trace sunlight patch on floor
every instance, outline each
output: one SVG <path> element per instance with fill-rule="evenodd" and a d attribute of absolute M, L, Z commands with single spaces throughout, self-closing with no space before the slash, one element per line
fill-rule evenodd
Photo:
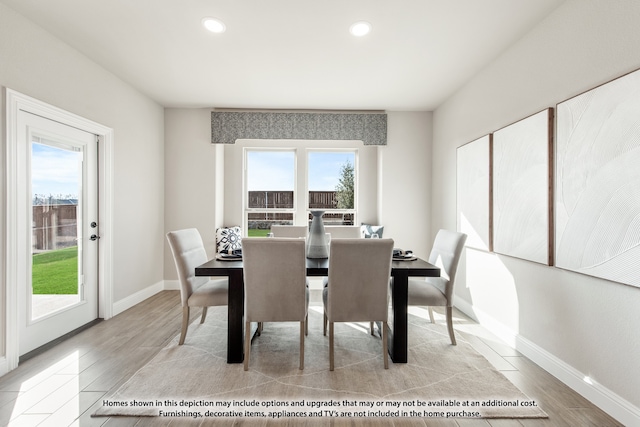
<path fill-rule="evenodd" d="M 65 422 L 75 419 L 80 416 L 79 399 L 80 387 L 78 373 L 78 367 L 80 355 L 79 351 L 74 351 L 69 355 L 47 367 L 30 378 L 21 383 L 18 396 L 13 404 L 9 425 L 13 426 L 38 424 L 44 421 L 44 425 L 52 422 L 56 426 L 56 421 L 49 419 L 53 414 L 58 416 L 64 415 L 58 411 L 63 406 L 67 409 L 64 414 Z M 74 400 L 79 402 L 73 404 Z"/>

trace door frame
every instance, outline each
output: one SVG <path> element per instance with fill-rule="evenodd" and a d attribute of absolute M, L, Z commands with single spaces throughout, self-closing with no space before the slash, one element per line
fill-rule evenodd
<path fill-rule="evenodd" d="M 6 170 L 5 207 L 5 274 L 4 281 L 6 290 L 4 304 L 5 368 L 0 361 L 0 375 L 16 368 L 19 360 L 18 319 L 18 298 L 19 286 L 17 282 L 19 268 L 24 268 L 27 261 L 18 250 L 19 239 L 24 237 L 18 234 L 18 208 L 17 197 L 20 191 L 26 191 L 26 183 L 18 181 L 18 167 L 17 151 L 19 143 L 17 133 L 19 111 L 24 111 L 76 128 L 95 134 L 99 138 L 98 153 L 98 211 L 100 226 L 100 235 L 98 251 L 98 317 L 109 320 L 113 315 L 113 274 L 112 270 L 113 256 L 113 129 L 7 88 L 6 93 L 6 141 L 5 162 Z"/>

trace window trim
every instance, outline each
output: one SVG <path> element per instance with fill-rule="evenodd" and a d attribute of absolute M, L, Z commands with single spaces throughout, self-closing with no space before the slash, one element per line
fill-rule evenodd
<path fill-rule="evenodd" d="M 243 218 L 243 235 L 248 236 L 249 213 L 292 213 L 292 222 L 296 224 L 296 218 L 298 198 L 298 185 L 297 181 L 298 171 L 298 150 L 293 147 L 245 147 L 243 150 L 243 192 L 242 196 Z M 249 198 L 248 179 L 248 157 L 250 152 L 292 152 L 294 165 L 293 178 L 293 208 L 250 208 L 248 205 Z"/>
<path fill-rule="evenodd" d="M 328 208 L 323 210 L 329 213 L 336 214 L 343 213 L 349 213 L 353 215 L 353 219 L 354 225 L 357 224 L 358 201 L 359 187 L 359 168 L 358 166 L 359 152 L 358 148 L 305 148 L 304 159 L 305 171 L 304 175 L 305 179 L 304 205 L 307 217 L 310 215 L 311 208 L 309 206 L 309 195 L 311 190 L 309 188 L 309 160 L 310 154 L 314 152 L 337 153 L 342 152 L 349 153 L 353 153 L 354 157 L 353 165 L 354 169 L 354 209 L 334 209 Z"/>
<path fill-rule="evenodd" d="M 256 213 L 292 213 L 292 225 L 304 225 L 308 223 L 311 209 L 309 207 L 309 155 L 313 152 L 321 152 L 332 153 L 339 152 L 354 153 L 354 209 L 324 209 L 327 213 L 338 214 L 353 214 L 353 224 L 357 225 L 359 202 L 359 148 L 339 148 L 333 147 L 329 148 L 317 147 L 299 148 L 290 146 L 282 147 L 271 147 L 249 146 L 243 148 L 243 175 L 242 192 L 243 235 L 248 236 L 249 214 Z M 248 203 L 249 199 L 248 178 L 248 157 L 250 152 L 293 152 L 294 156 L 293 208 L 249 208 Z M 300 191 L 304 192 L 302 196 Z"/>

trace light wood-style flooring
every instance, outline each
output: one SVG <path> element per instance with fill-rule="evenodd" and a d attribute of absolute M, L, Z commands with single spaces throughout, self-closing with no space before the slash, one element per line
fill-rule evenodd
<path fill-rule="evenodd" d="M 99 407 L 103 398 L 116 389 L 164 347 L 179 333 L 182 313 L 178 291 L 163 291 L 140 304 L 107 321 L 102 322 L 74 336 L 52 348 L 20 364 L 18 368 L 0 378 L 0 426 L 140 426 L 171 426 L 194 425 L 190 419 L 168 419 L 133 417 L 91 418 L 91 414 Z M 372 420 L 372 425 L 481 427 L 532 426 L 592 426 L 601 427 L 622 425 L 526 358 L 504 344 L 458 311 L 454 313 L 456 329 L 463 332 L 477 350 L 521 390 L 540 405 L 550 419 L 536 420 L 488 420 L 466 419 L 452 420 L 412 419 L 393 424 L 388 420 Z M 281 422 L 263 420 L 229 421 L 205 420 L 199 426 L 219 425 L 228 426 L 262 426 L 285 425 Z M 290 425 L 318 425 L 349 426 L 349 420 L 325 420 L 312 424 L 290 423 Z M 436 322 L 443 322 L 443 314 L 436 309 Z M 201 314 L 194 310 L 193 320 Z"/>

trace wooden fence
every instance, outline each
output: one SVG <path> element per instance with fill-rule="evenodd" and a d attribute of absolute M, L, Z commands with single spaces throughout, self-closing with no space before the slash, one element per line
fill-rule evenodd
<path fill-rule="evenodd" d="M 249 191 L 249 208 L 272 208 L 293 209 L 293 191 Z"/>
<path fill-rule="evenodd" d="M 249 191 L 249 208 L 258 209 L 293 209 L 293 191 Z M 276 212 L 272 213 L 248 213 L 249 228 L 255 228 L 268 229 L 273 224 L 291 224 L 293 220 L 293 213 L 285 213 Z M 309 209 L 336 209 L 337 205 L 336 191 L 309 191 Z M 332 213 L 328 212 L 323 215 L 324 224 L 339 225 L 353 225 L 354 215 L 351 213 Z"/>
<path fill-rule="evenodd" d="M 249 208 L 278 208 L 293 209 L 293 191 L 249 191 Z M 337 205 L 336 191 L 309 191 L 309 209 L 335 209 Z"/>
<path fill-rule="evenodd" d="M 335 191 L 309 191 L 309 209 L 333 209 L 337 208 L 337 200 Z"/>
<path fill-rule="evenodd" d="M 38 251 L 58 249 L 77 245 L 77 205 L 68 205 L 37 205 L 32 207 L 33 221 L 33 249 Z"/>

